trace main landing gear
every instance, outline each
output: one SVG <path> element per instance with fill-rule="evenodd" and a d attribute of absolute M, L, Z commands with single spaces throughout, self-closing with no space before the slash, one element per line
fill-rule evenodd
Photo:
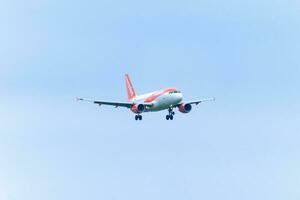
<path fill-rule="evenodd" d="M 135 120 L 142 120 L 142 115 L 136 115 L 135 118 Z"/>
<path fill-rule="evenodd" d="M 166 120 L 173 120 L 175 113 L 173 110 L 173 108 L 170 108 L 168 109 L 169 113 L 170 114 L 166 115 Z"/>

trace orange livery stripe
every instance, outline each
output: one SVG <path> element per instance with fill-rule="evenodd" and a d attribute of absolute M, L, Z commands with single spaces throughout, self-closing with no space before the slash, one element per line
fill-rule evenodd
<path fill-rule="evenodd" d="M 162 95 L 167 93 L 170 92 L 178 90 L 175 88 L 166 88 L 166 89 L 158 91 L 152 94 L 150 97 L 146 98 L 144 102 L 146 103 L 150 103 L 154 101 L 156 99 Z"/>

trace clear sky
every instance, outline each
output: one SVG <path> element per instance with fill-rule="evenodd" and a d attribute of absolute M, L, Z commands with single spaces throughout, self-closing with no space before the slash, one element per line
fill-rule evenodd
<path fill-rule="evenodd" d="M 221 200 L 300 200 L 300 194 L 300 25 L 300 4 L 298 0 L 234 0 L 140 1 L 136 0 L 124 1 L 99 0 L 91 1 L 65 0 L 27 0 L 1 0 L 0 6 L 0 200 L 71 200 L 94 199 L 119 200 L 183 200 Z M 133 83 L 138 93 L 148 92 L 165 87 L 176 87 L 183 92 L 187 100 L 215 96 L 217 101 L 198 105 L 188 116 L 177 112 L 174 121 L 165 121 L 166 112 L 145 114 L 143 122 L 135 122 L 133 114 L 126 109 L 92 105 L 75 101 L 76 96 L 109 100 L 126 100 L 126 96 L 123 76 L 126 72 L 131 74 Z"/>

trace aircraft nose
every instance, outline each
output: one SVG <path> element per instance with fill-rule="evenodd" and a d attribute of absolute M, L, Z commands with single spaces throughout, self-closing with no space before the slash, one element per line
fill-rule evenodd
<path fill-rule="evenodd" d="M 180 93 L 176 94 L 176 95 L 178 99 L 178 100 L 182 101 L 183 99 L 183 95 Z"/>

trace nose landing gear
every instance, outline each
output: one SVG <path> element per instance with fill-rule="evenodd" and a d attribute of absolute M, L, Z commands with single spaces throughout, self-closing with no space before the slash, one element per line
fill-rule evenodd
<path fill-rule="evenodd" d="M 173 120 L 174 116 L 173 118 L 173 115 L 166 115 L 166 120 Z"/>
<path fill-rule="evenodd" d="M 166 115 L 166 120 L 173 120 L 175 113 L 173 110 L 174 109 L 170 107 L 169 110 L 168 108 L 169 113 L 170 114 Z"/>
<path fill-rule="evenodd" d="M 142 115 L 136 115 L 135 118 L 136 122 L 138 120 L 142 120 Z"/>

